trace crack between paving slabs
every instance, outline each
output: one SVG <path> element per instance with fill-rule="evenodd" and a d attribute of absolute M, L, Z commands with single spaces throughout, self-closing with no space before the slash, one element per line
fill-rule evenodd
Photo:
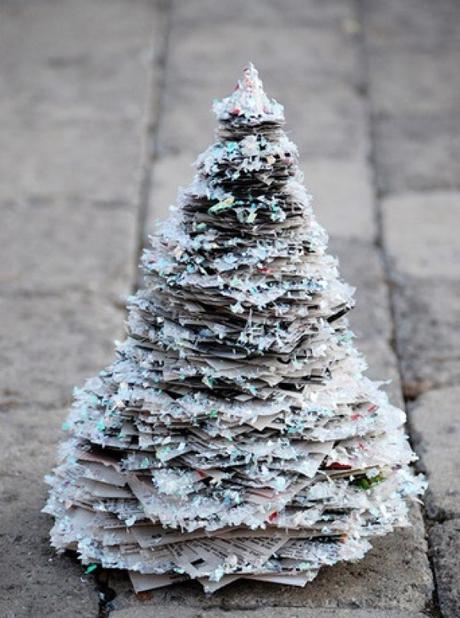
<path fill-rule="evenodd" d="M 142 252 L 145 246 L 145 236 L 151 191 L 155 178 L 155 164 L 159 157 L 159 132 L 163 116 L 166 85 L 167 64 L 173 13 L 173 0 L 154 0 L 159 23 L 158 30 L 159 43 L 153 46 L 151 63 L 143 150 L 140 169 L 141 173 L 138 198 L 136 244 L 134 271 L 132 291 L 135 292 L 138 286 L 142 284 L 142 279 L 139 269 L 139 264 Z"/>
<path fill-rule="evenodd" d="M 381 205 L 383 194 L 377 183 L 377 171 L 378 165 L 376 153 L 377 149 L 377 138 L 374 128 L 375 117 L 370 96 L 370 70 L 368 60 L 370 51 L 368 45 L 366 33 L 368 29 L 365 0 L 354 0 L 356 20 L 360 25 L 357 37 L 360 54 L 360 62 L 361 84 L 359 90 L 365 106 L 367 122 L 368 142 L 368 161 L 371 173 L 373 194 L 374 212 L 377 232 L 375 242 L 384 271 L 386 288 L 390 314 L 391 334 L 388 342 L 396 358 L 397 369 L 401 385 L 405 411 L 407 415 L 406 425 L 410 443 L 416 453 L 418 449 L 409 413 L 411 404 L 417 397 L 409 398 L 404 388 L 404 376 L 400 356 L 398 352 L 398 343 L 394 294 L 394 287 L 389 260 L 386 251 L 383 224 L 383 215 Z M 421 508 L 428 548 L 427 556 L 434 584 L 432 598 L 427 604 L 426 611 L 435 618 L 441 616 L 438 594 L 436 574 L 432 556 L 432 549 L 429 535 L 429 531 L 434 522 L 429 517 L 423 504 Z M 415 470 L 420 471 L 419 463 Z"/>
<path fill-rule="evenodd" d="M 131 291 L 135 291 L 139 283 L 138 266 L 144 243 L 150 193 L 153 184 L 154 164 L 158 157 L 158 135 L 161 122 L 163 109 L 170 33 L 172 25 L 172 15 L 173 3 L 169 0 L 154 0 L 153 7 L 156 14 L 157 25 L 153 27 L 152 38 L 155 32 L 159 42 L 153 42 L 150 48 L 151 57 L 148 69 L 148 84 L 147 88 L 146 117 L 144 124 L 142 139 L 143 143 L 140 165 L 140 176 L 137 203 L 137 209 L 134 257 Z M 113 603 L 117 595 L 116 590 L 110 586 L 110 575 L 108 571 L 98 568 L 94 575 L 95 587 L 99 597 L 99 610 L 96 618 L 108 618 L 114 608 Z M 121 308 L 118 302 L 116 308 Z M 122 308 L 126 312 L 124 304 Z"/>

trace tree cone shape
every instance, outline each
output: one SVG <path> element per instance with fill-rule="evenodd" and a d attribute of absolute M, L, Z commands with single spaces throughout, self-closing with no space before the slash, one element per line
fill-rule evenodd
<path fill-rule="evenodd" d="M 178 208 L 141 259 L 146 286 L 129 299 L 128 336 L 117 348 L 117 360 L 77 391 L 66 427 L 70 437 L 61 446 L 59 464 L 48 479 L 51 489 L 45 511 L 56 518 L 50 537 L 55 548 L 76 550 L 83 563 L 128 570 L 136 592 L 192 578 L 211 592 L 240 577 L 302 586 L 313 579 L 321 566 L 362 558 L 371 546 L 370 539 L 407 524 L 407 502 L 423 492 L 425 479 L 415 476 L 407 465 L 415 458 L 404 432 L 405 413 L 391 405 L 377 384 L 364 377 L 365 361 L 355 349 L 345 316 L 352 305 L 353 290 L 339 279 L 336 260 L 326 253 L 327 235 L 314 217 L 297 163 L 297 150 L 283 130 L 283 106 L 266 96 L 255 68 L 249 64 L 232 95 L 212 105 L 219 121 L 215 143 L 196 160 L 197 174 L 192 184 L 179 195 Z"/>

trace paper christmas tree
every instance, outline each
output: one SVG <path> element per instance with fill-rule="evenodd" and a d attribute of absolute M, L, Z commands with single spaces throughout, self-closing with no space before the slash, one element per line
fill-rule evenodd
<path fill-rule="evenodd" d="M 61 445 L 60 463 L 48 480 L 52 490 L 45 510 L 56 518 L 51 537 L 56 549 L 76 549 L 83 563 L 128 570 L 137 592 L 192 578 L 210 592 L 240 577 L 302 586 L 314 578 L 321 566 L 364 557 L 372 538 L 407 524 L 407 502 L 424 490 L 424 479 L 414 476 L 408 465 L 414 458 L 403 429 L 405 414 L 390 404 L 378 385 L 362 375 L 367 365 L 355 348 L 345 315 L 353 305 L 351 288 L 339 279 L 336 260 L 326 253 L 327 235 L 314 217 L 297 162 L 297 149 L 283 130 L 283 107 L 265 94 L 255 68 L 249 64 L 232 94 L 212 105 L 219 121 L 215 143 L 198 158 L 195 181 L 179 195 L 178 208 L 143 255 L 145 287 L 129 300 L 128 337 L 117 348 L 117 360 L 75 392 L 75 400 L 67 424 L 69 439 Z"/>

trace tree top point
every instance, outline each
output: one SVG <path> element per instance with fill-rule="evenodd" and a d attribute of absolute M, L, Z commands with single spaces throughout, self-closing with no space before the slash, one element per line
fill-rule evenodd
<path fill-rule="evenodd" d="M 265 122 L 283 123 L 284 119 L 284 107 L 275 100 L 268 97 L 265 92 L 257 70 L 250 61 L 243 69 L 243 76 L 237 83 L 232 93 L 221 100 L 214 101 L 213 110 L 220 121 L 233 121 L 244 124 L 257 124 Z"/>

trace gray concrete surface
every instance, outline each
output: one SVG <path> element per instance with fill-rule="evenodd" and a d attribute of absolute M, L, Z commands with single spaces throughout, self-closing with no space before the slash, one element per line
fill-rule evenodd
<path fill-rule="evenodd" d="M 458 575 L 460 568 L 460 522 L 458 518 L 433 525 L 431 532 L 431 540 L 437 577 L 438 596 L 442 615 L 448 618 L 455 618 L 459 615 L 460 599 L 460 590 L 458 584 Z"/>
<path fill-rule="evenodd" d="M 100 599 L 92 577 L 83 577 L 83 569 L 69 556 L 57 557 L 48 545 L 50 519 L 40 512 L 47 494 L 42 476 L 50 470 L 72 389 L 111 359 L 114 338 L 122 335 L 123 318 L 119 295 L 129 293 L 136 261 L 138 183 L 148 95 L 148 79 L 154 35 L 155 7 L 152 3 L 96 0 L 30 1 L 4 0 L 0 4 L 0 116 L 2 147 L 0 154 L 0 242 L 2 249 L 0 298 L 1 368 L 1 432 L 0 615 L 10 618 L 37 618 L 47 616 L 93 618 L 98 615 Z"/>
<path fill-rule="evenodd" d="M 460 386 L 434 390 L 423 395 L 410 407 L 410 415 L 413 440 L 419 453 L 421 466 L 430 476 L 430 486 L 425 500 L 427 512 L 431 519 L 438 520 L 443 520 L 460 516 L 460 488 L 457 481 L 460 459 L 459 441 L 460 437 L 460 415 L 458 414 L 460 398 Z"/>
<path fill-rule="evenodd" d="M 387 0 L 383 3 L 376 0 L 365 0 L 361 3 L 369 74 L 369 87 L 375 142 L 375 167 L 378 190 L 385 194 L 397 194 L 411 191 L 458 190 L 460 182 L 460 136 L 458 131 L 459 91 L 455 85 L 460 47 L 460 26 L 457 0 L 440 0 L 434 4 L 431 0 Z"/>
<path fill-rule="evenodd" d="M 459 616 L 457 403 L 460 385 L 458 322 L 460 298 L 458 259 L 460 97 L 457 86 L 460 8 L 456 1 L 340 0 L 231 0 L 0 0 L 0 126 L 3 140 L 0 155 L 0 270 L 1 350 L 0 406 L 2 427 L 1 488 L 4 509 L 0 526 L 0 614 L 11 618 L 54 616 L 191 618 L 269 616 L 308 618 Z M 123 335 L 123 297 L 135 286 L 138 251 L 157 218 L 165 216 L 179 185 L 186 185 L 192 177 L 191 161 L 211 142 L 214 120 L 209 110 L 212 97 L 226 95 L 248 59 L 257 64 L 269 92 L 285 104 L 289 131 L 299 147 L 307 186 L 315 196 L 316 215 L 331 233 L 331 251 L 339 256 L 344 277 L 357 288 L 357 306 L 351 321 L 374 378 L 393 380 L 388 389 L 395 404 L 409 404 L 411 435 L 431 484 L 426 513 L 413 509 L 413 527 L 379 540 L 363 562 L 327 569 L 305 590 L 240 582 L 208 598 L 192 583 L 135 597 L 125 577 L 114 573 L 101 574 L 99 588 L 71 556 L 55 556 L 48 546 L 49 519 L 39 513 L 47 490 L 40 479 L 51 468 L 72 388 L 111 359 L 113 340 Z"/>
<path fill-rule="evenodd" d="M 398 345 L 405 391 L 412 397 L 430 388 L 460 384 L 460 358 L 458 353 L 460 342 L 458 323 L 460 312 L 460 296 L 459 273 L 460 243 L 458 239 L 458 230 L 460 226 L 460 191 L 433 191 L 422 193 L 409 192 L 387 197 L 382 201 L 383 229 L 391 276 L 394 284 L 394 304 L 398 334 Z"/>

